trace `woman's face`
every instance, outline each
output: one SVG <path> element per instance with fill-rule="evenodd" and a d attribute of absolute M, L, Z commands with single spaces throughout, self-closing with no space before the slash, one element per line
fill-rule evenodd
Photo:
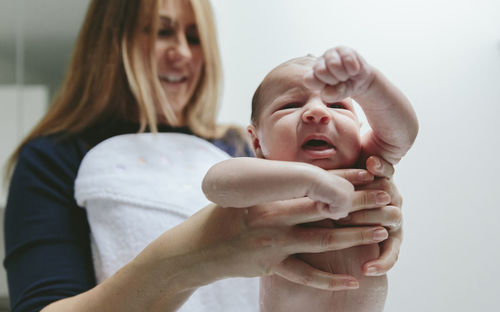
<path fill-rule="evenodd" d="M 168 100 L 179 120 L 184 123 L 183 113 L 197 86 L 201 76 L 203 65 L 203 53 L 198 34 L 197 26 L 193 10 L 189 0 L 160 0 L 159 11 L 160 20 L 158 30 L 158 38 L 155 45 L 155 55 L 158 71 L 158 77 Z"/>

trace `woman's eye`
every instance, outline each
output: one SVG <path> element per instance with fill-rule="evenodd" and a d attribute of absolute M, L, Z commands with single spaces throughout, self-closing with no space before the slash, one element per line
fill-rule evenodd
<path fill-rule="evenodd" d="M 168 37 L 174 34 L 174 29 L 172 28 L 162 28 L 158 30 L 158 36 L 161 37 Z"/>
<path fill-rule="evenodd" d="M 344 103 L 343 105 L 341 102 L 336 102 L 334 103 L 329 103 L 326 105 L 330 108 L 337 109 L 345 109 Z"/>
<path fill-rule="evenodd" d="M 186 38 L 189 44 L 193 45 L 197 45 L 200 44 L 200 40 L 196 25 L 191 25 L 187 27 L 186 32 Z"/>
<path fill-rule="evenodd" d="M 190 34 L 186 34 L 186 37 L 189 44 L 194 45 L 198 45 L 200 44 L 200 40 L 197 34 L 195 35 Z"/>

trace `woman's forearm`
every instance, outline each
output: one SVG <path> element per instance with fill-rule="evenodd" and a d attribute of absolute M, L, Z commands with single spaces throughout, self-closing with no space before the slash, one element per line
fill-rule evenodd
<path fill-rule="evenodd" d="M 160 272 L 165 271 L 160 268 L 152 271 L 158 271 L 155 277 L 151 279 L 151 268 L 147 267 L 143 267 L 139 264 L 134 263 L 135 260 L 125 266 L 112 276 L 92 289 L 82 294 L 55 302 L 43 309 L 42 312 L 61 311 L 176 311 L 189 297 L 193 293 L 195 289 L 183 289 L 180 283 L 176 279 L 180 277 L 180 274 L 170 274 L 167 272 L 162 276 Z"/>
<path fill-rule="evenodd" d="M 213 259 L 218 259 L 217 249 L 211 248 L 205 248 L 204 244 L 215 238 L 202 232 L 207 228 L 202 225 L 212 210 L 203 210 L 178 226 L 166 232 L 150 244 L 135 258 L 110 277 L 92 289 L 82 294 L 55 302 L 43 309 L 44 312 L 61 311 L 175 311 L 180 308 L 198 287 L 211 283 L 223 277 L 223 270 L 214 268 L 219 264 Z"/>
<path fill-rule="evenodd" d="M 151 272 L 146 268 L 142 268 L 133 261 L 121 269 L 115 274 L 103 282 L 92 289 L 86 292 L 73 297 L 57 301 L 44 308 L 42 312 L 63 311 L 176 311 L 189 297 L 193 293 L 195 289 L 186 289 L 182 290 L 180 283 L 175 280 L 182 275 L 178 274 L 168 276 L 168 272 L 163 275 L 159 274 L 154 278 L 150 278 Z M 171 285 L 166 285 L 170 281 Z M 159 269 L 159 273 L 163 270 Z"/>

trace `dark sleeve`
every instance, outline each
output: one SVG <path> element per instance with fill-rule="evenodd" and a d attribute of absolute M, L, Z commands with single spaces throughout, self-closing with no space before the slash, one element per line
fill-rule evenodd
<path fill-rule="evenodd" d="M 225 134 L 222 138 L 212 140 L 213 144 L 233 157 L 254 157 L 254 154 L 248 142 L 244 137 L 242 131 L 236 128 L 229 128 Z"/>
<path fill-rule="evenodd" d="M 74 183 L 79 165 L 86 151 L 84 145 L 77 140 L 59 140 L 53 137 L 46 137 L 33 140 L 22 149 L 11 180 L 7 202 L 4 222 L 6 257 L 3 264 L 7 271 L 10 301 L 12 311 L 37 311 L 54 301 L 81 293 L 95 286 L 95 280 L 90 250 L 89 227 L 84 209 L 78 207 L 74 199 Z"/>

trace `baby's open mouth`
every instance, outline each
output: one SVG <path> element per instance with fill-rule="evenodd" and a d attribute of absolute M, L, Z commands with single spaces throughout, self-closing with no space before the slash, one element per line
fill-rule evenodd
<path fill-rule="evenodd" d="M 302 146 L 303 149 L 308 150 L 317 151 L 321 151 L 334 148 L 334 146 L 328 142 L 324 140 L 318 139 L 313 139 L 306 141 Z"/>

